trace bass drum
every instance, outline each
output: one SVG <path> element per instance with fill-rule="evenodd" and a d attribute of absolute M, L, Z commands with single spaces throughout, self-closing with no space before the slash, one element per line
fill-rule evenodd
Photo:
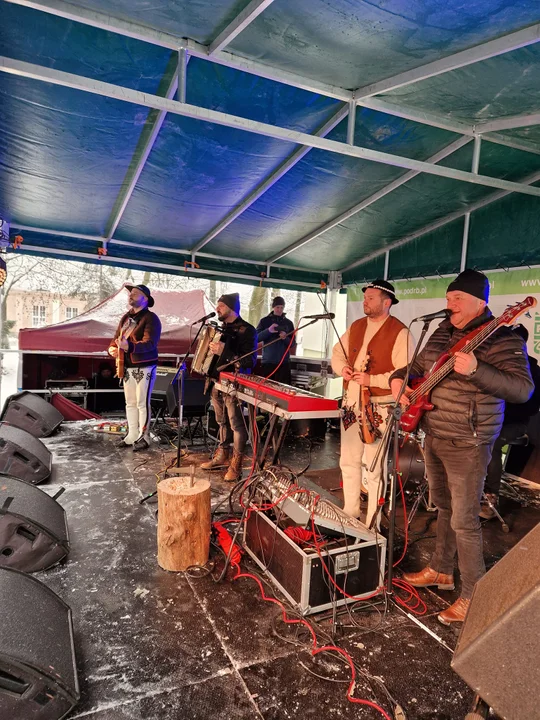
<path fill-rule="evenodd" d="M 402 485 L 405 489 L 408 484 L 409 488 L 413 485 L 421 485 L 426 481 L 424 452 L 421 442 L 416 435 L 408 433 L 400 433 L 398 469 L 401 474 Z"/>

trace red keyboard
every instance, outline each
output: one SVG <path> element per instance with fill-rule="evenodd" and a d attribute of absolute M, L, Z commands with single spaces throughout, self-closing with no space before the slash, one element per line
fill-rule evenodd
<path fill-rule="evenodd" d="M 327 398 L 284 384 L 255 375 L 235 374 L 223 372 L 220 375 L 220 384 L 224 391 L 234 389 L 242 393 L 242 399 L 253 404 L 264 403 L 278 407 L 289 413 L 328 413 L 328 417 L 337 416 L 339 413 L 337 400 Z"/>

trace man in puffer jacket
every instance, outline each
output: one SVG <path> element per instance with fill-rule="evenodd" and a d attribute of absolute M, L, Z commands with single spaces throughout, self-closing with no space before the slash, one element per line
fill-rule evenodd
<path fill-rule="evenodd" d="M 454 588 L 453 568 L 456 549 L 462 584 L 461 597 L 437 617 L 444 625 L 464 620 L 475 584 L 485 572 L 479 511 L 484 481 L 494 442 L 500 433 L 503 421 L 505 402 L 520 403 L 527 401 L 534 389 L 524 341 L 508 328 L 502 327 L 481 344 L 474 353 L 456 353 L 454 370 L 433 389 L 430 397 L 435 409 L 425 413 L 421 424 L 426 433 L 425 458 L 427 475 L 432 501 L 438 508 L 437 536 L 435 551 L 428 566 L 419 572 L 404 574 L 404 580 L 415 587 L 437 586 L 449 590 Z M 421 351 L 412 369 L 412 376 L 423 376 L 429 371 L 437 359 L 466 335 L 493 319 L 488 307 L 489 283 L 486 276 L 474 270 L 464 270 L 448 287 L 446 296 L 450 317 L 442 322 Z M 390 376 L 392 393 L 396 398 L 406 371 L 404 367 Z"/>

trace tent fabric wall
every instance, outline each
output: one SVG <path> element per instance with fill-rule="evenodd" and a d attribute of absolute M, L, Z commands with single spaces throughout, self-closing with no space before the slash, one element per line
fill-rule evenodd
<path fill-rule="evenodd" d="M 115 332 L 120 318 L 127 309 L 127 293 L 123 288 L 95 307 L 73 319 L 41 328 L 21 329 L 19 333 L 19 349 L 24 351 L 35 350 L 56 352 L 91 353 L 106 351 Z M 203 290 L 193 290 L 188 292 L 156 290 L 152 294 L 155 300 L 155 305 L 152 309 L 160 318 L 163 328 L 159 348 L 160 354 L 182 354 L 186 352 L 195 333 L 190 326 L 207 313 L 208 309 L 205 303 L 205 296 Z"/>

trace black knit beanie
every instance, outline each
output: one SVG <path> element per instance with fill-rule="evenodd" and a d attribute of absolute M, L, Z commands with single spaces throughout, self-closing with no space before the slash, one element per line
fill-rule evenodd
<path fill-rule="evenodd" d="M 220 297 L 218 301 L 223 303 L 232 310 L 238 315 L 240 314 L 240 302 L 239 293 L 232 293 L 228 294 L 225 294 Z"/>
<path fill-rule="evenodd" d="M 456 291 L 461 291 L 469 294 L 487 303 L 489 299 L 489 280 L 483 273 L 470 269 L 466 269 L 457 276 L 450 284 L 447 289 L 447 292 Z"/>

